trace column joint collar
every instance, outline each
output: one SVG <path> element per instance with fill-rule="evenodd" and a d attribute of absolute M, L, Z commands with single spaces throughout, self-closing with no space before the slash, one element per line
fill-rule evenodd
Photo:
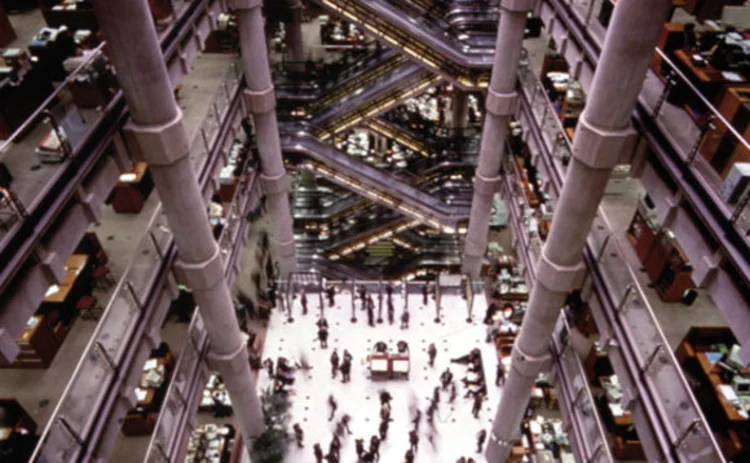
<path fill-rule="evenodd" d="M 262 0 L 229 0 L 229 8 L 233 10 L 251 10 L 260 7 L 262 4 Z"/>

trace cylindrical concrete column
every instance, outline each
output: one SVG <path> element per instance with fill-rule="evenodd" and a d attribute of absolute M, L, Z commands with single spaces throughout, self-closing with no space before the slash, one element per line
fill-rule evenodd
<path fill-rule="evenodd" d="M 219 248 L 212 234 L 203 197 L 189 159 L 189 138 L 182 119 L 182 114 L 176 104 L 156 32 L 146 0 L 123 0 L 119 1 L 95 0 L 94 7 L 132 117 L 130 126 L 149 166 L 160 198 L 174 236 L 179 253 L 176 269 L 178 276 L 192 291 L 199 308 L 211 344 L 211 355 L 228 388 L 243 437 L 249 439 L 263 432 L 262 409 L 250 371 L 248 355 L 237 321 L 229 289 L 224 279 L 223 264 Z"/>
<path fill-rule="evenodd" d="M 290 51 L 291 60 L 296 63 L 301 63 L 305 60 L 303 44 L 303 39 L 301 27 L 302 21 L 302 4 L 300 0 L 288 0 L 289 6 L 291 10 L 291 22 L 286 24 L 287 46 Z"/>
<path fill-rule="evenodd" d="M 244 92 L 247 109 L 252 115 L 256 130 L 258 147 L 261 163 L 261 181 L 273 227 L 273 234 L 271 238 L 279 265 L 280 276 L 283 278 L 296 269 L 296 262 L 292 218 L 289 204 L 287 176 L 282 157 L 277 120 L 275 109 L 276 101 L 274 89 L 272 82 L 264 31 L 264 23 L 261 10 L 262 0 L 231 0 L 230 5 L 237 13 L 237 19 L 246 80 L 248 89 Z"/>
<path fill-rule="evenodd" d="M 505 461 L 516 438 L 519 434 L 522 417 L 527 405 L 531 389 L 539 372 L 549 365 L 549 340 L 567 293 L 581 283 L 583 272 L 581 254 L 612 169 L 617 163 L 622 151 L 634 139 L 630 121 L 658 36 L 671 4 L 671 0 L 628 0 L 617 3 L 584 110 L 578 123 L 573 149 L 574 153 L 554 215 L 552 225 L 537 266 L 537 282 L 532 291 L 522 327 L 513 347 L 511 367 L 494 422 L 487 450 L 488 461 L 495 462 Z"/>
<path fill-rule="evenodd" d="M 474 188 L 469 225 L 465 241 L 462 271 L 478 278 L 482 258 L 485 254 L 490 216 L 494 193 L 499 190 L 500 180 L 499 173 L 507 135 L 510 116 L 515 113 L 518 99 L 515 89 L 517 77 L 517 72 L 522 46 L 527 15 L 536 3 L 536 0 L 502 0 L 493 68 L 486 101 L 486 112 L 481 143 L 479 160 L 474 181 Z"/>
<path fill-rule="evenodd" d="M 469 108 L 468 103 L 468 93 L 456 88 L 453 94 L 451 112 L 451 128 L 457 132 L 466 127 L 467 123 L 468 113 Z"/>

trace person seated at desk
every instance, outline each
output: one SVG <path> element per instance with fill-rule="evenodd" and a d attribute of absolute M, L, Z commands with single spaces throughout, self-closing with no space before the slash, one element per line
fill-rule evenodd
<path fill-rule="evenodd" d="M 697 34 L 695 31 L 695 24 L 689 23 L 684 26 L 683 33 L 683 46 L 680 48 L 686 48 L 691 51 L 695 51 L 699 50 L 699 43 Z"/>
<path fill-rule="evenodd" d="M 750 43 L 732 26 L 727 26 L 725 32 L 715 35 L 711 48 L 706 49 L 703 53 L 709 60 L 713 67 L 720 70 L 737 69 L 741 67 L 747 60 L 747 55 L 750 54 Z"/>
<path fill-rule="evenodd" d="M 213 403 L 213 416 L 219 418 L 229 417 L 232 416 L 233 412 L 232 408 L 226 405 L 219 399 L 215 397 L 212 397 Z"/>
<path fill-rule="evenodd" d="M 452 363 L 464 364 L 466 365 L 474 363 L 478 358 L 481 362 L 481 351 L 477 348 L 473 348 L 470 353 L 464 356 L 452 359 L 451 360 Z"/>

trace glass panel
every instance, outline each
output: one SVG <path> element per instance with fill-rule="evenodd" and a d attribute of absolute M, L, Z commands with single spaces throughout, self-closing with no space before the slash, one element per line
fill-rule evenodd
<path fill-rule="evenodd" d="M 642 366 L 650 365 L 645 374 L 650 380 L 648 386 L 663 405 L 665 418 L 676 436 L 684 436 L 683 450 L 687 452 L 702 449 L 704 453 L 715 454 L 720 453 L 710 435 L 705 432 L 707 426 L 699 408 L 673 355 L 668 349 L 654 350 L 658 346 L 669 346 L 646 300 L 640 291 L 630 268 L 623 258 L 606 219 L 601 214 L 595 218 L 587 243 L 598 262 L 605 284 L 617 305 L 618 319 L 626 331 L 626 339 L 634 348 L 638 364 Z M 518 73 L 521 86 L 528 99 L 532 99 L 532 110 L 542 130 L 545 154 L 566 152 L 572 152 L 569 141 L 558 118 L 554 116 L 553 108 L 535 75 L 528 67 L 522 67 Z M 716 135 L 710 125 L 705 125 L 705 131 L 693 130 L 692 142 L 684 144 L 684 160 L 689 161 L 693 152 L 693 168 L 701 162 L 704 157 L 694 154 L 699 151 L 700 142 L 707 145 Z M 641 98 L 648 101 L 652 110 L 659 109 L 659 118 L 677 111 L 685 111 L 670 105 L 662 88 L 654 92 L 647 79 Z M 563 165 L 560 156 L 551 159 L 559 177 L 563 178 Z M 665 127 L 665 133 L 675 133 L 679 130 L 685 131 L 685 127 Z M 693 129 L 687 127 L 688 133 Z"/>
<path fill-rule="evenodd" d="M 135 295 L 139 301 L 144 301 L 160 268 L 161 261 L 160 252 L 151 238 L 148 236 L 141 243 L 136 251 L 132 262 L 126 280 Z"/>
<path fill-rule="evenodd" d="M 59 417 L 53 421 L 39 457 L 40 461 L 56 462 L 74 461 L 76 456 L 81 449 L 75 436 L 74 436 Z"/>
<path fill-rule="evenodd" d="M 70 73 L 56 89 L 50 84 L 35 91 L 28 91 L 24 96 L 27 100 L 26 104 L 8 118 L 9 129 L 15 131 L 8 139 L 0 142 L 0 159 L 9 172 L 12 178 L 8 187 L 0 189 L 0 237 L 21 221 L 31 211 L 35 208 L 39 199 L 63 173 L 69 166 L 71 157 L 76 154 L 89 130 L 101 121 L 104 110 L 117 91 L 117 85 L 100 46 L 91 52 L 75 71 Z M 37 65 L 32 65 L 30 73 L 42 72 Z"/>
<path fill-rule="evenodd" d="M 68 424 L 71 430 L 81 436 L 85 435 L 91 418 L 91 410 L 96 410 L 99 401 L 107 390 L 106 386 L 112 378 L 112 370 L 102 352 L 97 348 L 92 348 L 87 352 L 77 370 L 74 377 L 68 387 L 67 394 L 64 398 L 58 416 Z"/>
<path fill-rule="evenodd" d="M 96 338 L 105 351 L 107 356 L 111 359 L 118 359 L 120 350 L 122 349 L 138 319 L 137 315 L 141 309 L 139 305 L 132 296 L 126 285 L 119 286 L 119 290 L 113 297 L 99 324 L 99 327 Z"/>

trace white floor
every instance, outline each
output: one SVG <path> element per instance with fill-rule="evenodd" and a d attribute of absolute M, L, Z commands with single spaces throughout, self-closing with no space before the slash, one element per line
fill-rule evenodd
<path fill-rule="evenodd" d="M 382 463 L 401 462 L 408 447 L 408 433 L 416 404 L 423 411 L 419 447 L 415 461 L 454 463 L 460 456 L 473 457 L 478 463 L 486 461 L 483 454 L 476 453 L 476 435 L 482 427 L 488 430 L 501 389 L 494 386 L 496 358 L 492 345 L 484 342 L 485 330 L 481 322 L 487 305 L 481 295 L 475 298 L 474 323 L 467 323 L 466 302 L 458 295 L 443 296 L 442 323 L 435 323 L 435 306 L 432 300 L 427 308 L 421 305 L 422 294 L 409 295 L 411 318 L 410 329 L 400 331 L 398 322 L 403 306 L 401 295 L 393 297 L 397 320 L 392 327 L 386 322 L 373 328 L 368 326 L 366 313 L 357 306 L 357 323 L 351 323 L 351 294 L 337 294 L 335 309 L 326 307 L 325 314 L 330 326 L 329 349 L 321 349 L 316 339 L 318 310 L 317 298 L 310 297 L 308 315 L 302 316 L 297 298 L 293 323 L 287 323 L 286 318 L 277 312 L 271 322 L 264 357 L 284 356 L 293 361 L 304 354 L 313 369 L 306 374 L 296 372 L 295 392 L 292 396 L 292 423 L 300 422 L 305 433 L 305 448 L 299 449 L 292 443 L 284 461 L 291 462 L 313 461 L 312 445 L 318 441 L 326 454 L 333 435 L 336 420 L 345 413 L 352 417 L 351 428 L 353 434 L 342 440 L 341 463 L 357 462 L 354 438 L 364 438 L 367 445 L 371 436 L 377 434 L 380 421 L 378 390 L 387 389 L 393 397 L 391 421 L 387 440 L 381 444 L 380 453 Z M 408 341 L 411 353 L 411 372 L 409 380 L 371 381 L 364 360 L 376 342 L 384 341 L 393 349 L 399 340 Z M 449 362 L 451 358 L 463 356 L 476 347 L 481 348 L 489 394 L 477 420 L 471 416 L 472 398 L 463 398 L 465 390 L 460 380 L 466 373 L 465 366 Z M 448 404 L 448 393 L 442 393 L 439 409 L 436 415 L 434 446 L 428 440 L 429 427 L 424 414 L 434 387 L 439 385 L 439 374 L 449 366 L 457 383 L 458 396 L 453 404 Z M 337 347 L 340 357 L 346 348 L 354 355 L 351 383 L 342 384 L 338 375 L 336 380 L 331 379 L 329 355 Z M 332 393 L 339 404 L 335 419 L 329 423 L 327 397 Z M 439 348 L 434 368 L 428 367 L 427 347 L 433 341 Z M 269 377 L 262 371 L 259 380 L 259 388 L 269 387 Z"/>

